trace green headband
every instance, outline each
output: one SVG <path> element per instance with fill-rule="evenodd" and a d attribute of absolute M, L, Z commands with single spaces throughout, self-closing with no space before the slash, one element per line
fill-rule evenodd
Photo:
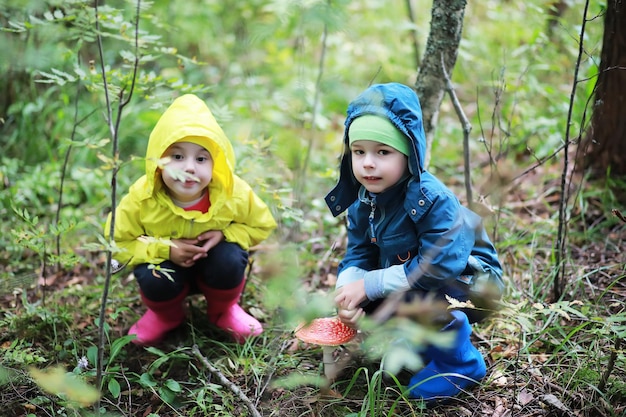
<path fill-rule="evenodd" d="M 348 135 L 350 147 L 356 140 L 372 140 L 392 147 L 407 156 L 410 154 L 409 139 L 393 125 L 390 120 L 384 117 L 370 114 L 366 114 L 353 120 L 349 127 Z"/>

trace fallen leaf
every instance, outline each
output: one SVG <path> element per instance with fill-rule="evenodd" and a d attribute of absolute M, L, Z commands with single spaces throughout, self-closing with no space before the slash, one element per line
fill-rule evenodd
<path fill-rule="evenodd" d="M 540 395 L 539 400 L 555 408 L 560 411 L 567 413 L 570 413 L 570 411 L 555 395 L 551 394 Z"/>
<path fill-rule="evenodd" d="M 493 412 L 492 417 L 502 417 L 506 414 L 508 410 L 506 406 L 505 405 L 505 401 L 500 397 L 496 397 L 495 400 L 495 408 Z"/>
<path fill-rule="evenodd" d="M 523 406 L 529 403 L 534 400 L 534 395 L 523 388 L 519 393 L 517 399 L 519 404 Z"/>
<path fill-rule="evenodd" d="M 339 392 L 329 388 L 325 387 L 321 387 L 320 390 L 320 396 L 323 398 L 339 399 L 343 399 L 343 397 Z"/>
<path fill-rule="evenodd" d="M 508 385 L 508 380 L 501 370 L 495 370 L 491 376 L 493 385 L 494 385 L 498 387 L 504 387 Z"/>

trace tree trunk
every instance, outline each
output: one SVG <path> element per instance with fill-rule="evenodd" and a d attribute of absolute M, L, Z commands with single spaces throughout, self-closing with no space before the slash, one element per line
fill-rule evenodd
<path fill-rule="evenodd" d="M 596 85 L 594 106 L 590 129 L 586 133 L 584 140 L 581 145 L 584 150 L 581 154 L 580 166 L 602 177 L 610 172 L 611 176 L 626 176 L 626 121 L 626 19 L 625 0 L 608 0 L 607 5 L 599 75 Z"/>
<path fill-rule="evenodd" d="M 459 45 L 461 38 L 466 0 L 433 0 L 430 31 L 422 61 L 418 73 L 415 88 L 422 106 L 424 127 L 427 141 L 427 153 L 424 157 L 426 169 L 429 165 L 430 155 L 434 133 L 434 129 L 437 123 L 439 110 L 445 91 L 446 82 L 442 68 L 442 59 L 450 78 L 457 58 Z"/>

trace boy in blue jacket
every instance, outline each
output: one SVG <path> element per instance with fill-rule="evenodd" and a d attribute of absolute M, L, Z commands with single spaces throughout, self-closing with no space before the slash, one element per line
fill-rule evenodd
<path fill-rule="evenodd" d="M 424 168 L 426 142 L 419 99 L 411 88 L 397 83 L 372 85 L 348 105 L 344 137 L 345 152 L 342 158 L 338 184 L 326 197 L 326 203 L 335 217 L 347 210 L 347 224 L 348 242 L 345 256 L 339 265 L 335 301 L 340 319 L 352 327 L 365 314 L 373 312 L 387 296 L 395 292 L 407 292 L 407 297 L 417 295 L 422 297 L 430 293 L 442 298 L 449 296 L 461 301 L 470 300 L 474 292 L 487 286 L 495 287 L 500 293 L 503 289 L 502 271 L 495 248 L 489 239 L 479 216 L 462 205 L 454 194 L 441 182 Z M 429 401 L 442 397 L 452 397 L 481 380 L 486 374 L 485 360 L 470 340 L 471 323 L 483 318 L 478 314 L 453 309 L 450 322 L 444 326 L 443 331 L 456 331 L 453 347 L 445 348 L 430 346 L 424 355 L 430 362 L 412 377 L 409 384 L 411 397 Z M 461 377 L 443 374 L 458 373 Z"/>

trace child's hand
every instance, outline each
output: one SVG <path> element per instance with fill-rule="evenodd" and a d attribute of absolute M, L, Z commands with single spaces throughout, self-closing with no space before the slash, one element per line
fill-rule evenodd
<path fill-rule="evenodd" d="M 351 327 L 356 327 L 358 320 L 365 314 L 362 308 L 358 308 L 360 304 L 367 299 L 365 289 L 364 280 L 361 279 L 345 285 L 337 290 L 334 301 L 337 306 L 339 319 L 345 324 Z"/>
<path fill-rule="evenodd" d="M 341 322 L 352 328 L 356 328 L 358 321 L 366 314 L 362 308 L 350 309 L 344 309 L 338 308 L 338 316 Z"/>
<path fill-rule="evenodd" d="M 334 300 L 337 307 L 341 309 L 352 310 L 357 308 L 361 303 L 367 299 L 365 291 L 365 287 L 363 278 L 347 284 L 338 289 Z"/>
<path fill-rule="evenodd" d="M 196 239 L 173 239 L 172 242 L 175 246 L 170 246 L 170 260 L 176 264 L 183 267 L 190 267 L 194 265 L 195 261 L 207 255 L 206 254 L 202 247 L 197 246 L 198 240 Z"/>
<path fill-rule="evenodd" d="M 218 230 L 212 230 L 200 234 L 197 238 L 198 243 L 202 245 L 198 247 L 203 249 L 204 256 L 196 255 L 194 258 L 194 262 L 202 257 L 206 256 L 206 253 L 224 239 L 224 235 L 222 231 Z"/>

